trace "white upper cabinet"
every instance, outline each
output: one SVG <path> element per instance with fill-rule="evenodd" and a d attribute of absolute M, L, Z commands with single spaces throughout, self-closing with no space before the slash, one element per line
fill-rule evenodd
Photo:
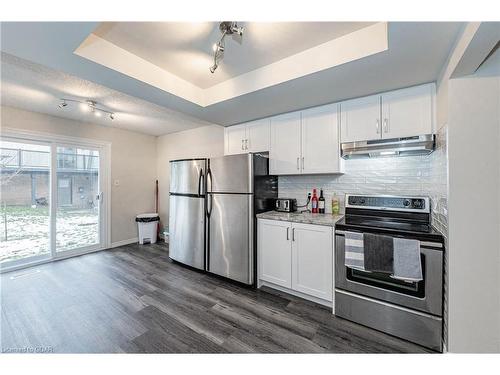
<path fill-rule="evenodd" d="M 262 152 L 270 150 L 270 119 L 268 118 L 250 122 L 246 124 L 247 144 L 247 152 Z"/>
<path fill-rule="evenodd" d="M 375 139 L 380 138 L 381 115 L 380 108 L 380 94 L 366 97 L 350 100 L 341 103 L 341 142 L 349 142 Z"/>
<path fill-rule="evenodd" d="M 246 137 L 246 124 L 244 124 L 224 128 L 225 155 L 242 154 L 247 152 L 245 143 Z"/>
<path fill-rule="evenodd" d="M 286 174 L 300 174 L 301 168 L 301 112 L 293 112 L 271 118 L 271 140 L 269 157 L 270 159 L 270 173 L 275 175 Z"/>
<path fill-rule="evenodd" d="M 300 112 L 291 113 L 271 118 L 270 173 L 278 175 L 309 174 L 342 173 L 342 164 L 339 153 L 339 132 L 338 105 L 334 104 L 314 108 Z"/>
<path fill-rule="evenodd" d="M 428 84 L 385 93 L 381 95 L 382 109 L 382 138 L 393 138 L 413 136 L 433 133 L 433 114 L 434 84 Z"/>
<path fill-rule="evenodd" d="M 334 104 L 310 109 L 302 112 L 302 140 L 301 173 L 307 174 L 338 173 L 340 169 L 338 114 L 338 105 Z"/>
<path fill-rule="evenodd" d="M 339 143 L 405 137 L 434 133 L 435 109 L 435 84 L 431 83 L 380 94 L 349 100 L 343 102 L 285 114 L 271 118 L 263 119 L 225 128 L 225 155 L 240 154 L 250 152 L 269 152 L 270 164 L 270 173 L 278 175 L 342 173 L 343 164 L 340 158 Z"/>
<path fill-rule="evenodd" d="M 349 100 L 341 103 L 341 142 L 348 142 L 405 137 L 434 133 L 435 91 L 435 85 L 432 83 L 389 92 L 357 99 Z"/>
<path fill-rule="evenodd" d="M 269 151 L 270 145 L 270 119 L 268 118 L 225 128 L 224 138 L 225 144 L 225 155 L 241 154 L 251 152 L 262 152 Z"/>

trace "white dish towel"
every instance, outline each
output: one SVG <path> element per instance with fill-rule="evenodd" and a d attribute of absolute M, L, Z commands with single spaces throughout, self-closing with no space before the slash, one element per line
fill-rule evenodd
<path fill-rule="evenodd" d="M 363 233 L 351 232 L 345 232 L 345 266 L 347 267 L 364 271 L 364 238 Z"/>
<path fill-rule="evenodd" d="M 420 242 L 417 240 L 398 238 L 393 238 L 393 250 L 394 278 L 409 281 L 420 281 L 423 279 L 422 274 L 422 268 L 420 254 Z"/>

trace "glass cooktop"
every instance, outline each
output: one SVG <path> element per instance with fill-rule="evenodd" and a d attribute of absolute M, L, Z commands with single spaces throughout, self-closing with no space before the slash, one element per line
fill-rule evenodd
<path fill-rule="evenodd" d="M 417 239 L 423 241 L 444 242 L 442 234 L 432 227 L 430 224 L 416 221 L 404 220 L 400 220 L 393 218 L 384 218 L 365 216 L 351 215 L 347 215 L 337 222 L 335 226 L 336 230 L 342 230 L 347 231 L 351 230 L 361 232 L 379 233 L 391 236 L 396 236 L 400 237 Z"/>
<path fill-rule="evenodd" d="M 351 216 L 347 215 L 342 221 L 347 225 L 351 225 L 375 228 L 381 228 L 412 232 L 428 233 L 432 232 L 432 228 L 429 224 L 410 221 L 397 220 L 393 219 L 388 220 L 388 219 L 370 217 L 362 216 Z"/>

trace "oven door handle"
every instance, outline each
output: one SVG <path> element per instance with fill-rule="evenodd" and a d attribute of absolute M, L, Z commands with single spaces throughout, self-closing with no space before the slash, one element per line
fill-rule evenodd
<path fill-rule="evenodd" d="M 424 241 L 420 241 L 420 246 L 424 248 L 429 248 L 432 250 L 438 250 L 443 248 L 443 244 L 439 242 Z M 335 233 L 335 235 L 344 236 L 347 232 L 348 231 L 336 230 Z M 362 233 L 364 232 L 355 231 L 358 233 Z"/>

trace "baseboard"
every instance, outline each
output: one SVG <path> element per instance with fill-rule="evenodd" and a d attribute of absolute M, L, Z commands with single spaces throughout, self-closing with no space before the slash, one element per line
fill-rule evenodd
<path fill-rule="evenodd" d="M 166 236 L 161 233 L 159 235 L 159 239 L 164 241 L 165 243 L 169 243 L 169 236 Z"/>
<path fill-rule="evenodd" d="M 334 312 L 334 301 L 329 301 L 313 296 L 297 291 L 284 287 L 274 284 L 270 282 L 259 280 L 258 283 L 258 287 L 259 289 L 263 286 L 287 293 L 297 297 L 317 303 L 327 307 L 332 308 L 332 312 Z"/>
<path fill-rule="evenodd" d="M 13 266 L 5 268 L 0 267 L 0 274 L 19 270 L 31 267 L 39 266 L 48 263 L 55 262 L 92 253 L 107 250 L 107 248 L 94 248 L 85 251 L 64 253 L 54 258 L 49 258 Z"/>
<path fill-rule="evenodd" d="M 127 245 L 131 244 L 138 243 L 139 240 L 138 237 L 133 238 L 120 241 L 114 242 L 111 244 L 111 248 L 113 248 Z"/>

